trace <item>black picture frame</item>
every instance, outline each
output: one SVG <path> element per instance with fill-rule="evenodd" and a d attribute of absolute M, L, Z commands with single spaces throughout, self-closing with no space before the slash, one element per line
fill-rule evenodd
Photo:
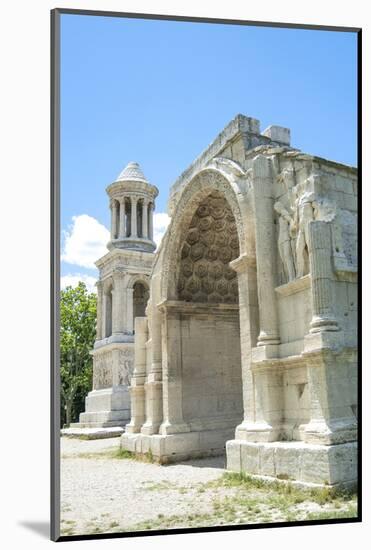
<path fill-rule="evenodd" d="M 354 518 L 335 519 L 224 526 L 114 533 L 60 536 L 60 406 L 59 341 L 60 319 L 59 301 L 60 291 L 60 79 L 60 26 L 61 16 L 65 14 L 76 15 L 174 21 L 220 24 L 299 29 L 321 30 L 356 33 L 357 37 L 357 82 L 358 86 L 357 99 L 357 147 L 359 186 L 358 205 L 359 218 L 358 223 L 359 236 L 358 240 L 359 264 L 358 295 L 361 304 L 362 274 L 362 256 L 361 252 L 362 240 L 361 230 L 362 222 L 362 43 L 362 29 L 357 27 L 349 27 L 295 24 L 282 22 L 256 21 L 233 19 L 224 19 L 152 14 L 58 8 L 51 10 L 51 128 L 50 132 L 51 140 L 51 188 L 51 218 L 50 229 L 51 251 L 51 371 L 51 451 L 50 455 L 51 465 L 51 540 L 56 541 L 87 540 L 177 534 L 183 533 L 275 528 L 283 527 L 362 522 L 362 397 L 361 393 L 362 383 L 362 346 L 361 305 L 358 312 L 359 373 L 358 380 L 358 394 L 359 412 L 358 419 L 360 430 L 358 453 L 358 516 Z"/>

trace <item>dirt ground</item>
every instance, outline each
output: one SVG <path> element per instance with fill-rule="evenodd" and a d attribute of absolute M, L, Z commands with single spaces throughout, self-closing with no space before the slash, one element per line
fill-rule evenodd
<path fill-rule="evenodd" d="M 343 517 L 354 517 L 357 512 L 355 496 L 347 495 L 332 497 L 327 489 L 309 492 L 295 488 L 261 485 L 248 479 L 241 479 L 237 474 L 228 474 L 224 468 L 224 457 L 200 459 L 177 464 L 164 466 L 140 461 L 119 454 L 119 438 L 96 440 L 81 440 L 61 437 L 61 535 L 74 535 L 176 528 L 258 523 Z"/>

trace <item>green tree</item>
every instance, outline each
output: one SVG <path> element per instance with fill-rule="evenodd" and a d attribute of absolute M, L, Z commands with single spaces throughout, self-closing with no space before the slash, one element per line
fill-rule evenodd
<path fill-rule="evenodd" d="M 92 387 L 92 358 L 89 353 L 93 348 L 96 330 L 96 294 L 88 293 L 86 285 L 80 281 L 76 288 L 68 287 L 61 291 L 60 313 L 61 317 L 60 352 L 61 398 L 61 422 L 62 426 L 78 420 L 78 416 L 84 407 L 84 398 Z"/>

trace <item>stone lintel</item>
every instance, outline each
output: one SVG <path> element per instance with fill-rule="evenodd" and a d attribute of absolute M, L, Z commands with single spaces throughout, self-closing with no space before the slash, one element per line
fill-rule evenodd
<path fill-rule="evenodd" d="M 199 303 L 189 302 L 174 300 L 164 300 L 156 305 L 160 311 L 167 311 L 175 313 L 177 312 L 186 314 L 199 313 L 209 314 L 210 313 L 216 313 L 220 314 L 234 312 L 239 312 L 239 304 L 209 303 Z"/>
<path fill-rule="evenodd" d="M 153 252 L 139 250 L 120 248 L 114 248 L 94 263 L 98 269 L 102 269 L 102 268 L 110 263 L 114 263 L 118 259 L 124 259 L 128 261 L 128 266 L 131 258 L 135 258 L 136 262 L 140 262 L 142 264 L 141 271 L 146 272 L 147 269 L 151 270 L 154 257 Z M 148 239 L 144 241 L 148 242 Z"/>

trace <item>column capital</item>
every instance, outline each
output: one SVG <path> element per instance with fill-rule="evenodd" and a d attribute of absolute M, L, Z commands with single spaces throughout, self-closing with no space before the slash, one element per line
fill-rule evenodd
<path fill-rule="evenodd" d="M 248 267 L 252 267 L 255 268 L 256 266 L 256 258 L 252 256 L 249 256 L 245 253 L 230 262 L 229 265 L 232 269 L 238 273 L 245 271 Z"/>
<path fill-rule="evenodd" d="M 126 273 L 121 271 L 115 270 L 112 273 L 112 277 L 114 281 L 114 282 L 123 280 L 126 274 Z"/>

